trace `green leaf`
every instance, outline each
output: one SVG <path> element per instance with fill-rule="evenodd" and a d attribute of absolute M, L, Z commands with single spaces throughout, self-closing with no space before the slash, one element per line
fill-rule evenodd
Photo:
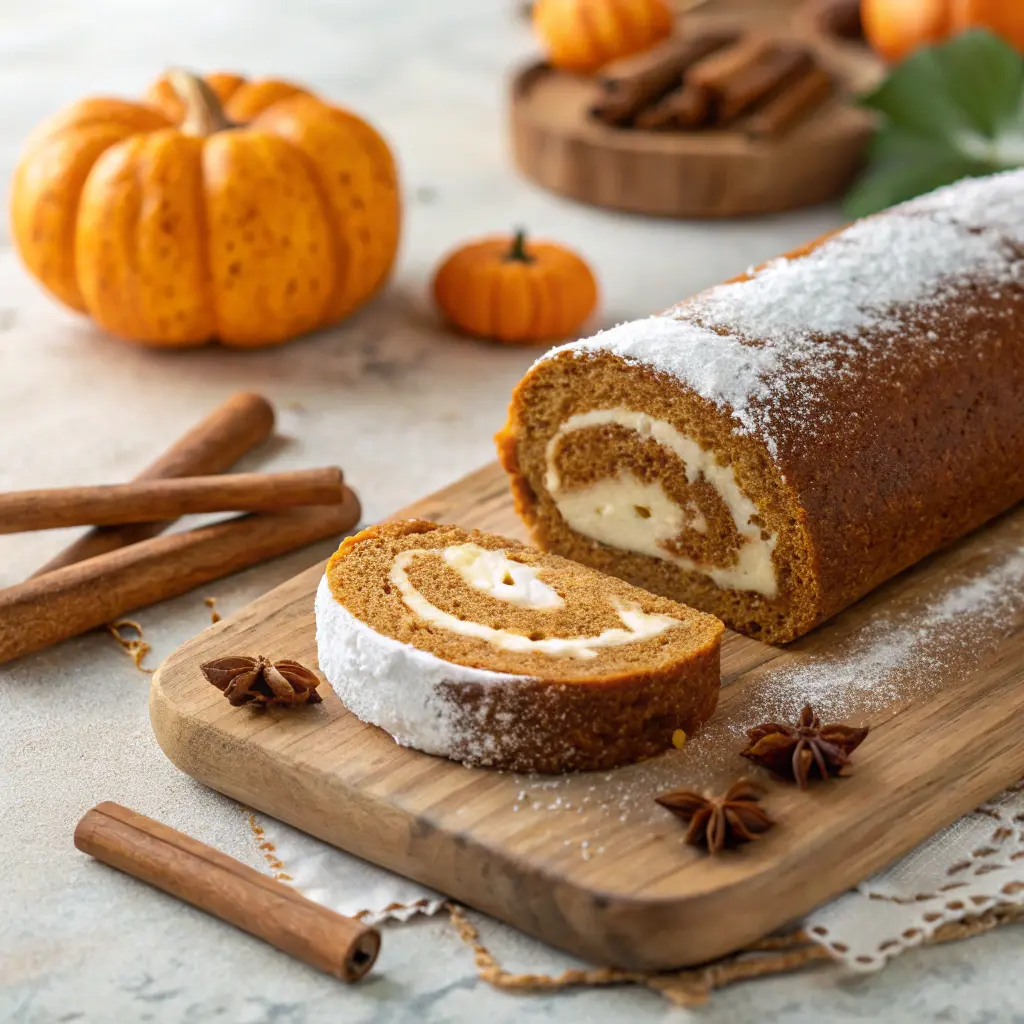
<path fill-rule="evenodd" d="M 983 30 L 975 30 L 958 37 L 943 49 L 942 59 L 947 70 L 951 92 L 974 126 L 989 137 L 994 137 L 1017 119 L 1021 110 L 1024 90 L 1024 62 L 1018 52 L 999 38 Z"/>
<path fill-rule="evenodd" d="M 870 215 L 965 177 L 978 175 L 954 159 L 946 163 L 871 167 L 849 190 L 843 200 L 843 213 L 854 219 Z"/>
<path fill-rule="evenodd" d="M 1013 48 L 986 30 L 972 30 L 940 46 L 922 49 L 898 66 L 876 90 L 861 99 L 862 104 L 881 113 L 882 121 L 868 150 L 869 168 L 848 194 L 844 203 L 847 212 L 861 217 L 967 176 L 975 176 L 1024 165 L 1024 60 Z"/>
<path fill-rule="evenodd" d="M 863 217 L 962 178 L 990 173 L 988 166 L 966 158 L 939 141 L 892 130 L 878 133 L 869 145 L 870 164 L 867 170 L 848 192 L 844 200 L 844 212 L 851 217 Z"/>
<path fill-rule="evenodd" d="M 973 126 L 966 111 L 959 106 L 948 87 L 947 71 L 939 56 L 939 48 L 926 48 L 917 52 L 892 71 L 876 90 L 862 98 L 862 104 L 881 113 L 888 123 L 910 129 L 916 134 L 942 141 L 952 132 L 973 130 Z"/>

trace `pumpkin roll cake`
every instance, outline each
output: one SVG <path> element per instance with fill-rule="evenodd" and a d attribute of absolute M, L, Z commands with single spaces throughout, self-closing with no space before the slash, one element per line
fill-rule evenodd
<path fill-rule="evenodd" d="M 513 394 L 507 427 L 498 435 L 500 457 L 511 478 L 516 507 L 539 546 L 716 615 L 735 630 L 775 643 L 797 638 L 902 570 L 1024 499 L 1024 171 L 958 183 L 854 224 L 657 315 L 552 350 L 530 369 Z"/>
<path fill-rule="evenodd" d="M 544 772 L 609 768 L 656 755 L 670 747 L 677 729 L 689 733 L 711 716 L 718 699 L 721 623 L 714 618 L 572 562 L 501 537 L 415 520 L 372 527 L 344 541 L 329 563 L 315 599 L 319 667 L 346 706 L 354 715 L 387 731 L 400 744 L 469 764 Z"/>

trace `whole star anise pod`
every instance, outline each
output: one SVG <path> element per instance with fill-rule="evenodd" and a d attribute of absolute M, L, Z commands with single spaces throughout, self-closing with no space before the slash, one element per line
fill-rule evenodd
<path fill-rule="evenodd" d="M 856 728 L 838 724 L 822 724 L 819 717 L 808 703 L 803 709 L 795 726 L 785 723 L 764 723 L 748 730 L 749 747 L 740 754 L 782 777 L 796 781 L 802 789 L 806 789 L 810 776 L 816 771 L 819 778 L 823 779 L 831 775 L 838 775 L 850 761 L 849 755 L 859 746 L 868 734 L 869 728 Z"/>
<path fill-rule="evenodd" d="M 200 665 L 200 669 L 207 680 L 222 691 L 233 706 L 252 704 L 256 706 L 290 706 L 319 703 L 323 701 L 317 690 L 319 679 L 311 670 L 294 661 L 286 660 L 273 662 L 261 655 L 256 657 L 238 656 L 220 658 Z"/>
<path fill-rule="evenodd" d="M 759 838 L 775 825 L 758 802 L 763 789 L 748 780 L 740 780 L 732 785 L 723 796 L 713 797 L 687 790 L 674 790 L 655 798 L 656 802 L 690 825 L 685 840 L 692 845 L 706 847 L 712 855 L 723 849 Z"/>

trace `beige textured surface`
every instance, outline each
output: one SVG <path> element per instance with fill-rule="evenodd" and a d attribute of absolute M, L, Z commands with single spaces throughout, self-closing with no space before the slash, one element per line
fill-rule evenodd
<path fill-rule="evenodd" d="M 604 285 L 606 322 L 645 314 L 837 224 L 837 210 L 819 209 L 784 218 L 709 226 L 661 223 L 590 211 L 552 198 L 517 180 L 506 155 L 502 74 L 533 51 L 526 29 L 503 0 L 392 0 L 303 0 L 273 4 L 181 0 L 172 6 L 113 0 L 45 5 L 28 0 L 0 4 L 0 180 L 6 183 L 22 139 L 39 118 L 86 91 L 138 93 L 165 63 L 273 72 L 306 79 L 335 99 L 352 102 L 378 122 L 398 148 L 409 211 L 396 283 L 377 304 L 337 331 L 275 351 L 250 355 L 203 351 L 180 357 L 139 352 L 106 340 L 49 303 L 21 273 L 11 253 L 0 251 L 0 489 L 125 480 L 229 393 L 241 387 L 265 391 L 279 407 L 281 438 L 246 467 L 283 469 L 338 461 L 363 498 L 367 519 L 381 516 L 488 460 L 511 386 L 534 354 L 479 346 L 451 338 L 433 325 L 423 298 L 429 269 L 441 251 L 466 235 L 523 223 L 577 246 L 592 259 Z M 245 813 L 174 770 L 153 742 L 146 715 L 146 681 L 108 635 L 95 634 L 0 669 L 0 828 L 5 856 L 0 885 L 0 1020 L 42 1024 L 73 1014 L 91 1022 L 272 1021 L 300 1024 L 418 1021 L 565 1021 L 662 1020 L 666 1011 L 656 995 L 614 990 L 526 1000 L 494 993 L 477 983 L 471 959 L 441 919 L 386 929 L 382 957 L 370 983 L 348 990 L 204 916 L 87 860 L 70 845 L 74 822 L 93 803 L 112 798 L 260 865 Z M 965 944 L 907 956 L 880 977 L 847 981 L 829 973 L 738 987 L 723 993 L 703 1020 L 761 1020 L 784 1011 L 788 1021 L 900 1019 L 1006 1020 L 1024 1001 L 1019 981 L 1020 935 L 1011 929 Z M 327 543 L 140 614 L 157 661 L 208 624 L 210 593 L 226 615 L 332 550 Z M 488 924 L 485 939 L 510 970 L 556 971 L 564 959 L 507 929 Z M 4 537 L 0 543 L 0 584 L 20 579 L 62 545 L 65 535 Z"/>

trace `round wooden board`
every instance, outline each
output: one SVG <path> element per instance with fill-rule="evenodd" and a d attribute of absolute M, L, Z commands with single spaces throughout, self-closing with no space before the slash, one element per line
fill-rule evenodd
<path fill-rule="evenodd" d="M 862 47 L 830 43 L 826 38 L 800 33 L 839 83 L 838 93 L 778 140 L 756 140 L 735 129 L 666 133 L 611 128 L 587 116 L 598 95 L 598 84 L 592 79 L 559 71 L 544 63 L 533 63 L 514 75 L 511 96 L 512 153 L 519 170 L 542 187 L 584 203 L 648 215 L 685 218 L 721 218 L 773 213 L 834 199 L 846 189 L 862 165 L 864 147 L 872 132 L 871 114 L 851 104 L 847 97 L 871 85 L 880 73 L 877 61 Z"/>

